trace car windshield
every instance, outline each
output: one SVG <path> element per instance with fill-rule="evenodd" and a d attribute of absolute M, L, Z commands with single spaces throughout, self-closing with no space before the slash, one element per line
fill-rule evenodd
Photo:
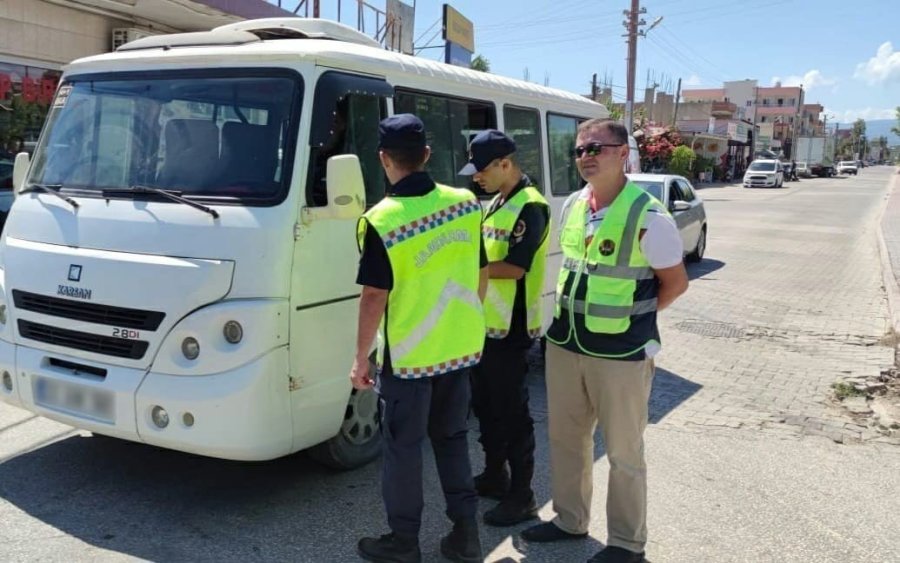
<path fill-rule="evenodd" d="M 662 182 L 645 180 L 633 180 L 631 181 L 640 187 L 653 196 L 661 201 L 663 200 L 662 191 Z"/>
<path fill-rule="evenodd" d="M 843 161 L 839 163 L 842 166 L 856 166 L 856 163 L 851 161 Z"/>
<path fill-rule="evenodd" d="M 760 162 L 756 161 L 751 163 L 749 167 L 749 171 L 764 172 L 770 172 L 775 171 L 775 163 L 771 162 Z"/>
<path fill-rule="evenodd" d="M 282 156 L 293 154 L 299 108 L 301 81 L 295 74 L 279 70 L 261 71 L 224 70 L 211 73 L 172 71 L 166 73 L 74 76 L 59 88 L 27 183 L 58 185 L 87 193 L 139 185 L 177 191 L 187 196 L 265 200 L 282 197 L 289 183 L 290 159 L 283 161 Z"/>

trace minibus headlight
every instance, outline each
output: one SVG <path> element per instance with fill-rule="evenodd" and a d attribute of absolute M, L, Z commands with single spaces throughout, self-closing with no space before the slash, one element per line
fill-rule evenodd
<path fill-rule="evenodd" d="M 231 320 L 226 322 L 223 328 L 223 334 L 227 342 L 233 344 L 237 344 L 242 340 L 243 334 L 242 326 L 238 321 Z"/>
<path fill-rule="evenodd" d="M 191 360 L 195 360 L 199 355 L 200 351 L 200 347 L 199 343 L 196 338 L 192 337 L 186 337 L 183 341 L 181 346 L 182 352 L 186 359 Z"/>

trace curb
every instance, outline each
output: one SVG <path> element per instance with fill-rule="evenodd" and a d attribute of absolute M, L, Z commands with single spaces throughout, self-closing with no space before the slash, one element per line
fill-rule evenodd
<path fill-rule="evenodd" d="M 900 177 L 900 168 L 891 178 L 887 197 L 878 218 L 876 231 L 882 270 L 883 283 L 887 296 L 892 335 L 900 335 L 900 285 L 892 267 L 890 253 L 885 240 L 883 228 L 884 217 L 891 199 L 898 188 Z M 896 197 L 900 197 L 899 191 Z"/>

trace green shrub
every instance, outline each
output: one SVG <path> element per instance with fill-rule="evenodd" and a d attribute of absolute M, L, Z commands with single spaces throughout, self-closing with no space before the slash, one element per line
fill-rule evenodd
<path fill-rule="evenodd" d="M 691 169 L 693 160 L 696 158 L 693 151 L 689 147 L 682 145 L 675 148 L 669 163 L 669 170 L 671 173 L 688 177 L 690 176 Z"/>

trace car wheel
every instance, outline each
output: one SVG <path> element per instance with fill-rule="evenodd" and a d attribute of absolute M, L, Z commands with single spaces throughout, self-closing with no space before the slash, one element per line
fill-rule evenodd
<path fill-rule="evenodd" d="M 361 390 L 353 389 L 349 398 L 341 428 L 337 435 L 309 450 L 310 456 L 316 461 L 332 469 L 347 470 L 362 466 L 375 459 L 381 453 L 381 442 L 380 421 L 378 405 L 378 396 L 374 389 Z M 373 373 L 375 366 L 370 366 Z"/>
<path fill-rule="evenodd" d="M 701 261 L 705 253 L 707 242 L 707 227 L 704 225 L 699 236 L 695 250 L 687 255 L 687 262 L 696 263 Z"/>

